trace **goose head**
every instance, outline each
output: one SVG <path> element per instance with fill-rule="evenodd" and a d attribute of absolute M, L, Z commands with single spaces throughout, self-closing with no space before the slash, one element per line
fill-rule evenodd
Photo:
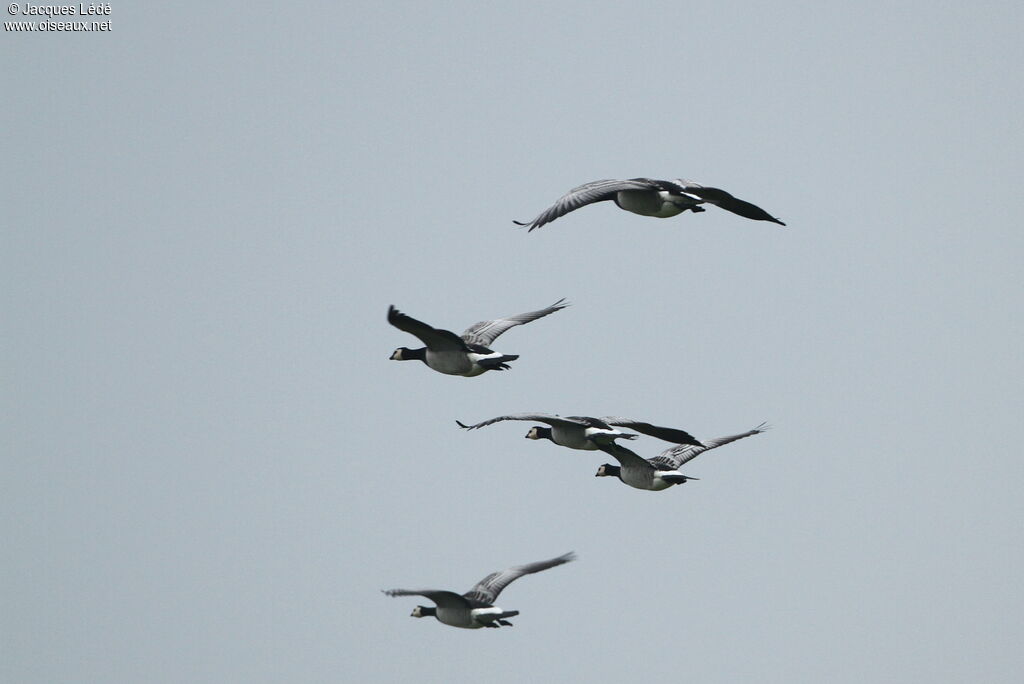
<path fill-rule="evenodd" d="M 412 617 L 421 618 L 433 616 L 436 616 L 436 608 L 417 605 L 415 607 L 410 615 Z"/>
<path fill-rule="evenodd" d="M 533 426 L 524 437 L 533 440 L 546 439 L 552 440 L 552 429 L 547 427 Z"/>
<path fill-rule="evenodd" d="M 412 349 L 405 347 L 401 347 L 396 349 L 395 349 L 390 358 L 390 360 L 404 361 L 415 360 L 425 360 L 425 349 Z"/>

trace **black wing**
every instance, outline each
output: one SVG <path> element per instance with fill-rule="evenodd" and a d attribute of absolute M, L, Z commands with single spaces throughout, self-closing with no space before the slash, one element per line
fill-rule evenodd
<path fill-rule="evenodd" d="M 601 420 L 610 425 L 629 428 L 646 435 L 677 444 L 686 444 L 696 446 L 704 446 L 688 432 L 682 430 L 653 425 L 649 423 L 634 420 L 629 418 L 617 417 L 602 417 Z"/>
<path fill-rule="evenodd" d="M 703 201 L 749 219 L 768 221 L 785 226 L 786 224 L 759 207 L 749 202 L 735 197 L 728 192 L 718 188 L 704 186 L 688 181 L 684 187 L 686 193 L 696 197 Z"/>
<path fill-rule="evenodd" d="M 388 311 L 388 322 L 392 325 L 401 330 L 417 337 L 430 349 L 434 351 L 467 351 L 468 349 L 465 341 L 453 332 L 435 328 L 429 325 L 400 312 L 392 304 Z"/>
<path fill-rule="evenodd" d="M 638 469 L 643 468 L 652 469 L 655 467 L 648 460 L 644 459 L 634 452 L 614 442 L 610 442 L 606 444 L 597 444 L 598 448 L 612 456 L 618 461 L 623 468 L 629 468 Z"/>

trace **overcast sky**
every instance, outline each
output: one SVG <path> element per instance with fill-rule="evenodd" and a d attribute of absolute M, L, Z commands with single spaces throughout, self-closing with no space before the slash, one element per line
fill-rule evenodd
<path fill-rule="evenodd" d="M 112 2 L 110 33 L 13 33 L 0 37 L 3 88 L 2 409 L 0 680 L 14 682 L 462 682 L 581 681 L 600 682 L 1017 682 L 1024 667 L 1021 416 L 1022 326 L 1022 10 L 1019 3 L 866 2 L 825 8 L 797 2 L 638 3 L 217 3 L 217 8 Z M 769 422 L 774 429 L 697 458 L 683 470 L 701 480 L 655 494 L 592 476 L 606 456 L 523 439 L 530 423 L 502 423 L 467 434 L 454 423 L 530 411 L 635 417 L 715 438 Z M 789 226 L 754 222 L 714 208 L 661 221 L 592 205 L 531 233 L 517 227 L 577 183 L 640 176 L 695 179 L 757 203 Z M 384 320 L 388 305 L 457 333 L 476 321 L 542 308 L 564 296 L 573 306 L 504 335 L 493 347 L 520 356 L 510 371 L 466 379 L 387 359 L 395 347 L 418 344 Z M 429 587 L 465 591 L 489 572 L 573 550 L 579 561 L 515 582 L 497 604 L 520 612 L 512 629 L 465 631 L 408 616 L 420 599 L 383 597 L 380 589 Z M 666 445 L 646 437 L 629 445 L 646 458 Z"/>

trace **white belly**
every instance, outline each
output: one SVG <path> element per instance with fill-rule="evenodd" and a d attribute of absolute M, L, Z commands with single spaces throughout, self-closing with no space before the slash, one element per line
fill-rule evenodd
<path fill-rule="evenodd" d="M 638 471 L 631 469 L 622 468 L 620 471 L 620 478 L 625 484 L 638 489 L 650 490 L 654 489 L 650 473 L 642 470 Z M 657 482 L 656 478 L 654 481 Z"/>
<path fill-rule="evenodd" d="M 681 213 L 686 207 L 685 202 L 682 207 L 676 202 L 669 200 L 669 193 L 662 191 L 634 191 L 622 191 L 616 194 L 616 203 L 620 208 L 640 215 L 663 218 L 675 216 Z"/>
<path fill-rule="evenodd" d="M 479 618 L 485 617 L 489 615 L 494 616 L 500 616 L 504 611 L 500 607 L 492 606 L 492 607 L 472 609 L 472 613 L 473 619 L 477 627 L 483 626 L 479 621 Z"/>
<path fill-rule="evenodd" d="M 467 373 L 472 369 L 473 365 L 465 353 L 456 351 L 445 351 L 437 352 L 427 349 L 426 354 L 426 361 L 428 366 L 434 370 L 446 374 L 459 375 L 463 375 Z"/>
<path fill-rule="evenodd" d="M 438 620 L 444 624 L 455 627 L 470 629 L 482 628 L 482 625 L 473 619 L 473 613 L 477 611 L 469 611 L 462 608 L 448 609 L 438 607 L 436 610 L 436 616 Z"/>
<path fill-rule="evenodd" d="M 582 450 L 598 450 L 597 443 L 606 444 L 625 434 L 618 430 L 592 427 L 572 426 L 552 426 L 552 439 L 556 444 L 570 448 Z"/>
<path fill-rule="evenodd" d="M 454 351 L 435 352 L 428 349 L 426 353 L 427 366 L 440 373 L 470 377 L 478 376 L 489 370 L 477 364 L 476 359 L 502 356 L 500 353 L 487 354 L 469 353 Z"/>
<path fill-rule="evenodd" d="M 591 444 L 597 444 L 606 445 L 612 443 L 616 438 L 625 436 L 626 434 L 619 430 L 612 428 L 610 429 L 593 427 L 586 429 L 585 433 L 588 440 Z M 597 446 L 591 446 L 596 450 Z"/>
<path fill-rule="evenodd" d="M 596 450 L 597 446 L 587 438 L 587 430 L 581 426 L 572 426 L 568 427 L 560 426 L 552 426 L 552 440 L 558 445 L 570 448 L 582 450 Z"/>
<path fill-rule="evenodd" d="M 656 491 L 661 491 L 670 487 L 673 486 L 673 483 L 667 482 L 656 475 L 654 476 L 653 482 L 650 487 L 651 490 Z"/>

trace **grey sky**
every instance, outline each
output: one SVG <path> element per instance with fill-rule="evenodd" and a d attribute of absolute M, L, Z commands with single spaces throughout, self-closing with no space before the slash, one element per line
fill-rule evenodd
<path fill-rule="evenodd" d="M 117 2 L 107 34 L 3 34 L 3 319 L 3 438 L 0 680 L 16 682 L 351 681 L 765 681 L 1017 681 L 1022 669 L 1022 462 L 1016 442 L 1022 412 L 1020 120 L 1023 11 L 1018 4 L 861 3 L 828 9 L 802 3 L 514 3 L 327 3 L 286 11 L 277 4 L 221 3 L 216 10 Z M 775 429 L 699 457 L 683 469 L 702 480 L 653 494 L 592 476 L 605 457 L 523 440 L 529 424 L 503 423 L 466 434 L 454 424 L 519 411 L 632 416 L 714 438 L 770 422 Z M 730 190 L 786 221 L 787 229 L 714 210 L 656 221 L 597 204 L 528 234 L 515 226 L 582 181 L 631 176 L 686 177 Z M 572 307 L 504 334 L 495 348 L 521 356 L 510 371 L 464 380 L 387 359 L 392 350 L 416 340 L 385 323 L 387 305 L 456 332 L 479 320 L 540 308 L 563 296 Z M 512 629 L 465 631 L 407 617 L 417 599 L 383 597 L 380 588 L 429 586 L 464 591 L 491 571 L 573 550 L 579 561 L 511 584 L 498 604 L 521 612 Z M 650 457 L 664 445 L 646 437 L 630 446 Z"/>

